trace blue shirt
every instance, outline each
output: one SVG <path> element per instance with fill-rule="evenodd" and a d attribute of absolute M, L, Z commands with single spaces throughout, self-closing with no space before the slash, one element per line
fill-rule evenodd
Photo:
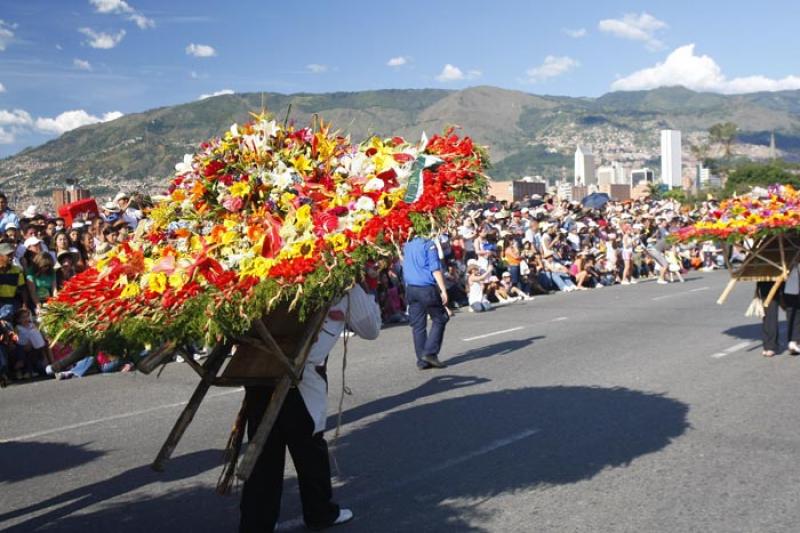
<path fill-rule="evenodd" d="M 423 286 L 436 286 L 437 284 L 433 276 L 433 272 L 442 270 L 441 265 L 435 244 L 432 240 L 416 237 L 404 245 L 403 253 L 404 257 L 403 264 L 403 274 L 406 285 Z"/>
<path fill-rule="evenodd" d="M 17 215 L 10 209 L 6 209 L 0 216 L 0 232 L 5 232 L 7 228 L 7 225 L 12 224 L 19 227 L 19 219 Z"/>

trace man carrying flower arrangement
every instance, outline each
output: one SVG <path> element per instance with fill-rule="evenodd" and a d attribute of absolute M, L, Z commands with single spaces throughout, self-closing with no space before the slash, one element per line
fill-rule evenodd
<path fill-rule="evenodd" d="M 242 490 L 240 533 L 273 531 L 279 515 L 283 481 L 285 454 L 287 446 L 292 457 L 297 473 L 305 524 L 312 529 L 322 529 L 352 520 L 353 512 L 332 502 L 331 476 L 327 444 L 323 436 L 327 411 L 327 385 L 326 364 L 328 356 L 346 326 L 363 339 L 374 340 L 379 336 L 382 316 L 374 298 L 367 294 L 360 285 L 355 285 L 344 298 L 331 307 L 316 342 L 311 349 L 298 387 L 290 389 L 263 450 Z M 248 438 L 253 439 L 273 392 L 269 387 L 247 386 L 245 398 Z"/>

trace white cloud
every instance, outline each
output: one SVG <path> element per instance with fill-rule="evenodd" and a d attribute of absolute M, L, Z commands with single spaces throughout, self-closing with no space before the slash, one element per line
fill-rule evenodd
<path fill-rule="evenodd" d="M 655 35 L 655 33 L 668 27 L 666 23 L 643 11 L 641 14 L 630 13 L 626 14 L 620 19 L 605 19 L 600 21 L 598 25 L 599 30 L 616 36 L 625 39 L 643 42 L 649 50 L 653 51 L 663 49 L 664 45 Z"/>
<path fill-rule="evenodd" d="M 1 83 L 0 84 L 0 93 L 6 92 L 6 90 L 5 86 Z"/>
<path fill-rule="evenodd" d="M 0 20 L 0 51 L 4 51 L 8 45 L 14 38 L 14 29 L 16 29 L 17 25 L 8 23 L 1 19 Z"/>
<path fill-rule="evenodd" d="M 327 72 L 330 68 L 326 65 L 320 64 L 306 64 L 306 69 L 310 72 L 314 74 L 319 74 Z"/>
<path fill-rule="evenodd" d="M 567 56 L 558 56 L 548 55 L 540 66 L 526 70 L 527 80 L 530 83 L 538 83 L 551 78 L 557 77 L 581 65 L 578 61 Z"/>
<path fill-rule="evenodd" d="M 92 115 L 81 109 L 63 112 L 54 118 L 37 118 L 35 122 L 35 126 L 38 130 L 49 133 L 61 134 L 79 127 L 100 122 L 107 122 L 122 117 L 123 113 L 116 111 L 106 113 L 100 117 Z"/>
<path fill-rule="evenodd" d="M 229 95 L 234 94 L 234 91 L 230 89 L 224 89 L 208 94 L 203 94 L 197 99 L 199 100 L 203 100 L 207 98 L 219 96 L 224 95 Z"/>
<path fill-rule="evenodd" d="M 439 75 L 436 76 L 436 79 L 441 82 L 447 82 L 465 80 L 474 79 L 480 77 L 483 73 L 479 70 L 469 70 L 465 73 L 458 67 L 451 64 L 446 64 L 443 68 Z"/>
<path fill-rule="evenodd" d="M 800 88 L 800 76 L 788 76 L 778 79 L 757 75 L 728 79 L 714 59 L 707 55 L 696 55 L 694 51 L 695 45 L 689 44 L 677 48 L 667 56 L 666 60 L 652 67 L 640 70 L 617 80 L 610 86 L 614 90 L 642 90 L 665 86 L 682 85 L 692 90 L 734 94 L 763 91 L 795 90 Z"/>
<path fill-rule="evenodd" d="M 124 0 L 89 0 L 90 4 L 95 8 L 95 12 L 103 14 L 121 14 L 126 15 L 127 20 L 134 22 L 140 29 L 146 29 L 155 27 L 155 22 L 151 19 L 143 15 Z"/>
<path fill-rule="evenodd" d="M 73 58 L 73 66 L 79 70 L 92 71 L 92 67 L 89 61 L 75 58 L 74 60 Z"/>
<path fill-rule="evenodd" d="M 200 44 L 190 43 L 185 49 L 186 54 L 196 57 L 202 58 L 213 57 L 217 55 L 216 50 L 212 47 L 208 45 Z"/>
<path fill-rule="evenodd" d="M 391 58 L 387 63 L 387 66 L 392 67 L 400 67 L 407 64 L 409 61 L 409 57 L 401 56 Z"/>
<path fill-rule="evenodd" d="M 113 48 L 119 44 L 126 34 L 125 30 L 121 30 L 116 34 L 112 34 L 101 32 L 96 32 L 90 28 L 86 27 L 77 30 L 85 35 L 90 39 L 85 43 L 93 48 L 102 49 L 109 49 Z"/>
<path fill-rule="evenodd" d="M 27 111 L 20 109 L 16 109 L 10 110 L 0 109 L 0 127 L 5 126 L 29 126 L 33 124 L 32 116 Z"/>
<path fill-rule="evenodd" d="M 63 48 L 60 44 L 56 44 L 55 46 L 56 50 L 61 51 L 63 50 Z"/>
<path fill-rule="evenodd" d="M 566 28 L 562 30 L 564 34 L 570 37 L 575 38 L 581 38 L 587 36 L 587 30 L 584 28 L 574 29 L 570 29 Z"/>
<path fill-rule="evenodd" d="M 123 0 L 89 0 L 90 4 L 94 7 L 96 12 L 106 14 L 132 13 L 135 11 L 128 3 Z"/>
<path fill-rule="evenodd" d="M 139 13 L 134 13 L 128 17 L 128 20 L 132 21 L 142 30 L 155 27 L 155 21 Z"/>
<path fill-rule="evenodd" d="M 0 144 L 10 144 L 14 143 L 16 139 L 15 134 L 11 131 L 7 131 L 2 127 L 0 127 Z"/>

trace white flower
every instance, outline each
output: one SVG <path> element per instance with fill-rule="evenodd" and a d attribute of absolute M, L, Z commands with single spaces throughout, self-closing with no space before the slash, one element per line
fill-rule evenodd
<path fill-rule="evenodd" d="M 182 174 L 191 173 L 193 170 L 192 164 L 193 160 L 193 154 L 185 154 L 182 162 L 176 164 L 175 169 L 177 173 Z"/>
<path fill-rule="evenodd" d="M 252 135 L 243 135 L 243 144 L 248 147 L 252 151 L 257 152 L 262 151 L 268 147 L 267 139 L 258 134 Z"/>
<path fill-rule="evenodd" d="M 275 188 L 282 190 L 286 189 L 291 186 L 294 182 L 294 178 L 292 172 L 287 168 L 285 167 L 277 172 L 270 173 L 270 180 Z"/>
<path fill-rule="evenodd" d="M 370 212 L 374 211 L 375 207 L 375 203 L 370 197 L 366 196 L 361 196 L 357 201 L 354 208 L 358 211 L 366 211 Z"/>
<path fill-rule="evenodd" d="M 233 138 L 239 137 L 238 127 L 237 124 L 234 123 L 230 128 L 230 132 Z"/>
<path fill-rule="evenodd" d="M 268 137 L 273 137 L 277 134 L 280 129 L 274 120 L 269 121 L 264 121 L 257 123 L 253 128 L 263 133 Z"/>
<path fill-rule="evenodd" d="M 352 188 L 350 184 L 345 182 L 338 185 L 337 184 L 336 191 L 336 195 L 342 197 L 346 196 L 351 192 Z"/>
<path fill-rule="evenodd" d="M 368 180 L 363 189 L 366 192 L 378 191 L 383 190 L 385 184 L 383 180 L 379 178 L 375 177 Z"/>

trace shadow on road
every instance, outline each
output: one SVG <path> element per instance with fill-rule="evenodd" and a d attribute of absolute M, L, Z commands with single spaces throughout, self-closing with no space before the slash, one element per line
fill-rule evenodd
<path fill-rule="evenodd" d="M 731 337 L 749 340 L 761 340 L 762 336 L 761 330 L 762 328 L 762 323 L 752 323 L 733 327 L 723 331 L 723 334 Z"/>
<path fill-rule="evenodd" d="M 393 410 L 401 406 L 412 403 L 419 399 L 458 389 L 486 383 L 492 380 L 480 377 L 447 375 L 438 375 L 417 387 L 399 394 L 380 398 L 373 401 L 345 411 L 342 416 L 342 424 L 348 424 L 373 415 Z M 326 428 L 335 428 L 337 423 L 336 414 L 328 417 Z"/>
<path fill-rule="evenodd" d="M 504 356 L 524 349 L 530 346 L 537 340 L 544 339 L 546 336 L 539 335 L 524 339 L 510 340 L 470 350 L 461 354 L 443 361 L 449 366 L 455 366 L 473 360 L 497 356 Z"/>
<path fill-rule="evenodd" d="M 375 532 L 440 531 L 476 532 L 493 531 L 491 505 L 480 505 L 493 497 L 585 481 L 610 468 L 625 467 L 642 456 L 662 450 L 688 429 L 688 406 L 665 396 L 622 388 L 562 386 L 524 388 L 464 396 L 396 411 L 340 437 L 335 454 L 347 475 L 337 478 L 336 499 L 356 511 L 356 521 L 341 528 L 342 532 Z M 151 483 L 180 480 L 219 465 L 219 451 L 210 450 L 175 458 L 165 474 L 156 474 L 143 466 L 0 517 L 0 521 L 64 505 L 17 525 L 9 531 L 112 531 L 119 533 L 150 531 L 218 532 L 236 530 L 238 498 L 222 498 L 205 486 L 186 486 L 152 497 L 146 494 L 126 494 Z M 285 492 L 282 520 L 292 520 L 300 515 L 296 483 L 289 483 Z M 442 376 L 418 388 L 416 398 L 450 385 L 458 386 L 457 377 Z M 386 406 L 378 402 L 368 411 L 379 412 Z M 392 405 L 404 405 L 403 394 Z M 354 419 L 365 416 L 365 411 L 351 415 Z"/>
<path fill-rule="evenodd" d="M 339 439 L 336 453 L 343 470 L 352 476 L 341 480 L 345 485 L 337 492 L 339 501 L 353 507 L 359 518 L 348 531 L 489 531 L 480 525 L 492 517 L 477 504 L 498 495 L 587 480 L 608 468 L 625 466 L 641 456 L 661 450 L 687 430 L 688 405 L 664 396 L 622 388 L 570 387 L 566 386 L 508 390 L 449 399 L 392 413 Z M 287 495 L 296 503 L 296 493 Z M 293 517 L 300 513 L 295 503 Z"/>
<path fill-rule="evenodd" d="M 90 506 L 101 504 L 108 500 L 125 495 L 152 483 L 173 482 L 194 476 L 211 469 L 221 467 L 223 450 L 204 450 L 177 457 L 167 464 L 165 472 L 159 473 L 153 471 L 148 464 L 115 475 L 104 480 L 49 497 L 45 492 L 42 499 L 36 504 L 0 514 L 0 528 L 4 531 L 33 531 L 49 524 L 48 530 L 69 531 L 79 531 L 78 522 L 81 530 L 90 531 L 135 531 L 140 532 L 144 530 L 138 521 L 144 509 L 140 510 L 139 499 L 123 506 L 124 510 L 118 509 L 116 518 L 105 517 L 111 522 L 92 521 L 92 514 L 76 516 L 72 526 L 63 528 L 59 520 Z M 41 511 L 45 512 L 7 529 L 3 526 L 3 522 Z M 129 529 L 122 528 L 119 523 L 120 517 L 127 515 L 137 518 L 131 522 Z M 165 520 L 180 510 L 165 505 L 161 512 Z M 202 506 L 204 496 L 190 502 L 185 502 L 187 507 Z M 217 497 L 213 491 L 203 486 L 202 492 L 210 499 Z M 51 487 L 52 492 L 56 492 L 58 487 Z M 163 500 L 168 500 L 172 497 L 168 494 Z M 68 451 L 65 459 L 70 459 Z"/>
<path fill-rule="evenodd" d="M 21 441 L 0 443 L 0 483 L 12 483 L 73 468 L 95 460 L 103 456 L 105 452 L 94 450 L 86 449 L 87 444 L 76 445 L 53 442 Z"/>

